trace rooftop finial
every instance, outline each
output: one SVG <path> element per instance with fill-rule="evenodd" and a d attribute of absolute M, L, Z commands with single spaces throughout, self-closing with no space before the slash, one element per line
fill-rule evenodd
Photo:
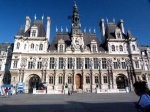
<path fill-rule="evenodd" d="M 58 32 L 58 29 L 56 25 L 56 32 Z"/>
<path fill-rule="evenodd" d="M 66 32 L 68 32 L 68 29 L 66 25 Z"/>
<path fill-rule="evenodd" d="M 108 18 L 106 16 L 106 21 L 108 24 Z"/>
<path fill-rule="evenodd" d="M 42 20 L 43 22 L 44 16 L 44 15 L 43 13 Z"/>
<path fill-rule="evenodd" d="M 86 33 L 86 28 L 84 28 L 84 33 Z"/>
<path fill-rule="evenodd" d="M 94 26 L 94 33 L 96 33 L 96 30 Z"/>
<path fill-rule="evenodd" d="M 35 13 L 34 19 L 36 20 L 36 15 Z"/>
<path fill-rule="evenodd" d="M 61 32 L 63 32 L 63 29 L 61 25 Z"/>
<path fill-rule="evenodd" d="M 115 23 L 115 18 L 113 18 L 113 22 Z"/>

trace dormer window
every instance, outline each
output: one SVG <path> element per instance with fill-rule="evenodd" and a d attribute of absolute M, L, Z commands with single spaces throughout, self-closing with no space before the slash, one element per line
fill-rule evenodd
<path fill-rule="evenodd" d="M 97 44 L 95 40 L 92 40 L 91 43 L 91 51 L 93 52 L 97 52 Z"/>
<path fill-rule="evenodd" d="M 59 48 L 59 52 L 63 52 L 63 45 L 60 45 Z"/>
<path fill-rule="evenodd" d="M 135 45 L 132 45 L 132 50 L 135 51 Z"/>
<path fill-rule="evenodd" d="M 116 29 L 115 31 L 116 39 L 122 39 L 122 34 L 120 29 Z"/>
<path fill-rule="evenodd" d="M 116 46 L 112 45 L 112 51 L 115 51 L 115 47 Z"/>
<path fill-rule="evenodd" d="M 33 30 L 32 33 L 32 37 L 35 37 L 36 35 L 36 30 Z"/>
<path fill-rule="evenodd" d="M 39 50 L 43 50 L 43 44 L 40 44 L 39 49 Z"/>
<path fill-rule="evenodd" d="M 20 43 L 18 41 L 16 48 L 17 49 L 21 48 L 20 47 Z"/>
<path fill-rule="evenodd" d="M 120 51 L 123 51 L 123 46 L 121 44 L 119 47 Z"/>
<path fill-rule="evenodd" d="M 92 46 L 93 52 L 96 52 L 96 45 L 94 45 Z"/>

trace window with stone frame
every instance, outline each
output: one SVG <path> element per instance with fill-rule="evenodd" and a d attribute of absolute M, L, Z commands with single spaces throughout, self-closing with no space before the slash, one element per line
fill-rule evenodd
<path fill-rule="evenodd" d="M 122 69 L 126 69 L 126 63 L 125 62 L 121 62 L 122 66 Z"/>
<path fill-rule="evenodd" d="M 30 61 L 28 63 L 28 69 L 33 69 L 33 63 L 34 62 Z"/>
<path fill-rule="evenodd" d="M 43 44 L 40 44 L 39 49 L 39 50 L 43 50 Z"/>
<path fill-rule="evenodd" d="M 63 52 L 63 45 L 59 45 L 59 52 Z"/>
<path fill-rule="evenodd" d="M 63 76 L 59 76 L 59 81 L 58 82 L 59 84 L 63 84 Z"/>
<path fill-rule="evenodd" d="M 71 69 L 72 69 L 72 65 L 73 67 L 72 62 L 72 58 L 68 58 L 68 64 L 67 62 L 68 67 L 66 68 Z"/>
<path fill-rule="evenodd" d="M 72 76 L 68 76 L 68 84 L 71 84 L 72 82 Z"/>
<path fill-rule="evenodd" d="M 86 76 L 86 84 L 89 84 L 90 82 L 90 76 Z"/>
<path fill-rule="evenodd" d="M 32 37 L 35 37 L 36 35 L 36 30 L 33 30 L 32 33 Z"/>
<path fill-rule="evenodd" d="M 81 69 L 81 58 L 76 58 L 76 69 Z"/>
<path fill-rule="evenodd" d="M 37 65 L 37 69 L 41 69 L 42 67 L 42 62 L 38 62 Z"/>
<path fill-rule="evenodd" d="M 135 45 L 132 45 L 132 50 L 135 51 Z"/>
<path fill-rule="evenodd" d="M 13 68 L 17 68 L 18 62 L 18 60 L 14 60 L 13 67 Z"/>
<path fill-rule="evenodd" d="M 59 69 L 63 69 L 64 65 L 64 60 L 61 56 L 59 59 Z"/>
<path fill-rule="evenodd" d="M 108 77 L 107 76 L 103 76 L 103 81 L 104 83 L 108 83 Z"/>
<path fill-rule="evenodd" d="M 93 52 L 97 52 L 96 49 L 96 45 L 93 45 L 92 48 Z"/>
<path fill-rule="evenodd" d="M 102 68 L 105 69 L 107 68 L 107 65 L 106 58 L 102 58 Z"/>
<path fill-rule="evenodd" d="M 54 80 L 53 76 L 50 76 L 49 79 L 49 84 L 53 84 Z"/>
<path fill-rule="evenodd" d="M 120 51 L 123 51 L 123 46 L 121 44 L 119 47 Z"/>
<path fill-rule="evenodd" d="M 117 34 L 116 34 L 118 39 L 121 39 L 121 32 L 117 32 Z"/>
<path fill-rule="evenodd" d="M 31 49 L 34 49 L 34 44 L 32 42 L 31 47 Z"/>
<path fill-rule="evenodd" d="M 116 46 L 112 45 L 112 51 L 115 51 L 115 47 Z"/>
<path fill-rule="evenodd" d="M 89 58 L 85 58 L 85 69 L 89 69 L 90 67 Z"/>
<path fill-rule="evenodd" d="M 98 65 L 99 67 L 98 62 L 98 58 L 93 58 L 94 64 L 94 69 L 98 69 Z"/>
<path fill-rule="evenodd" d="M 114 69 L 118 69 L 119 67 L 118 68 L 118 63 L 117 62 L 113 62 L 114 64 Z"/>
<path fill-rule="evenodd" d="M 49 69 L 54 69 L 55 64 L 54 61 L 54 57 L 50 57 L 50 60 Z"/>
<path fill-rule="evenodd" d="M 16 48 L 17 49 L 21 48 L 20 47 L 20 43 L 18 41 Z"/>
<path fill-rule="evenodd" d="M 116 51 L 120 51 L 118 49 L 118 46 L 116 46 Z"/>
<path fill-rule="evenodd" d="M 24 44 L 24 51 L 26 48 L 26 44 Z"/>
<path fill-rule="evenodd" d="M 99 83 L 99 77 L 97 76 L 95 76 L 95 82 L 96 84 Z"/>
<path fill-rule="evenodd" d="M 139 68 L 139 62 L 137 61 L 135 61 L 135 67 L 138 68 Z"/>

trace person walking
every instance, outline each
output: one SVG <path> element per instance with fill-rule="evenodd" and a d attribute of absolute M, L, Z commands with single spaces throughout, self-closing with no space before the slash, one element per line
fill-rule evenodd
<path fill-rule="evenodd" d="M 136 95 L 140 97 L 139 101 L 134 103 L 135 107 L 138 111 L 139 112 L 150 112 L 150 97 L 147 93 L 148 88 L 147 87 L 146 82 L 142 81 L 138 82 L 136 82 L 133 84 L 134 90 L 136 94 Z"/>
<path fill-rule="evenodd" d="M 8 95 L 8 87 L 6 87 L 5 92 L 5 97 L 9 96 Z"/>

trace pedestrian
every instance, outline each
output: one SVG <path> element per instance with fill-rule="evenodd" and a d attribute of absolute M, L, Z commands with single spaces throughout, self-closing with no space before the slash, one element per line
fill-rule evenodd
<path fill-rule="evenodd" d="M 6 86 L 5 91 L 5 97 L 9 96 L 8 95 L 8 88 Z"/>
<path fill-rule="evenodd" d="M 8 93 L 9 98 L 12 94 L 11 91 L 11 88 L 9 88 Z"/>
<path fill-rule="evenodd" d="M 147 93 L 148 88 L 147 87 L 146 82 L 142 81 L 138 82 L 136 82 L 133 84 L 135 93 L 136 93 L 136 95 L 140 97 L 138 102 L 135 102 L 134 104 L 136 109 L 140 112 L 150 112 L 150 97 Z"/>

